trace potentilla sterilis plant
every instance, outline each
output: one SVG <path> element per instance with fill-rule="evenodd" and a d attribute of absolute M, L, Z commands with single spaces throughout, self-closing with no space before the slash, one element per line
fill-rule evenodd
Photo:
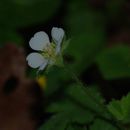
<path fill-rule="evenodd" d="M 28 65 L 32 68 L 38 68 L 38 71 L 44 70 L 47 66 L 48 65 L 52 65 L 56 63 L 57 59 L 57 57 L 59 57 L 61 53 L 61 44 L 63 40 L 64 36 L 64 30 L 61 28 L 53 27 L 51 31 L 52 41 L 50 42 L 48 35 L 44 32 L 42 31 L 38 32 L 34 35 L 29 42 L 30 47 L 34 50 L 38 52 L 36 52 L 30 53 L 27 57 L 26 59 L 28 63 Z"/>

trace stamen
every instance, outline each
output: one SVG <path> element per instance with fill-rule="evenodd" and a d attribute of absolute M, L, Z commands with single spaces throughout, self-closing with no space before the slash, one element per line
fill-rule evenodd
<path fill-rule="evenodd" d="M 56 50 L 55 52 L 56 46 L 54 43 L 51 43 L 47 45 L 46 48 L 45 47 L 42 54 L 45 58 L 54 60 L 56 55 Z"/>

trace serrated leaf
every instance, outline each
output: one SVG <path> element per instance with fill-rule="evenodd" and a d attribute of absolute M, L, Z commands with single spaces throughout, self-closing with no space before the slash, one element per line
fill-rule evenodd
<path fill-rule="evenodd" d="M 67 112 L 68 116 L 68 120 L 69 120 L 74 123 L 76 122 L 76 123 L 80 124 L 84 124 L 92 122 L 92 119 L 93 121 L 95 115 L 91 112 L 90 111 L 83 108 L 72 102 L 68 100 L 69 101 L 65 100 L 65 102 L 63 99 L 62 101 L 54 103 L 53 103 L 47 108 L 47 112 L 56 113 L 63 112 Z"/>
<path fill-rule="evenodd" d="M 90 130 L 118 130 L 115 126 L 105 121 L 100 119 L 96 119 L 93 124 L 93 125 L 90 126 Z"/>
<path fill-rule="evenodd" d="M 130 113 L 130 93 L 126 96 L 125 96 L 120 100 L 115 100 L 111 101 L 108 105 L 108 109 L 116 118 L 118 120 L 122 121 L 122 123 L 129 123 L 130 121 L 130 115 L 129 117 Z"/>
<path fill-rule="evenodd" d="M 65 130 L 66 126 L 68 122 L 68 119 L 65 117 L 67 117 L 65 113 L 59 113 L 61 114 L 57 114 L 53 116 L 41 126 L 39 130 Z"/>
<path fill-rule="evenodd" d="M 121 108 L 120 103 L 119 101 L 114 100 L 111 102 L 110 103 L 108 106 L 109 111 L 119 120 L 123 120 L 123 113 Z"/>
<path fill-rule="evenodd" d="M 94 111 L 98 114 L 99 114 L 99 113 L 103 115 L 101 116 L 107 116 L 109 119 L 109 115 L 106 111 L 104 106 L 101 101 L 97 99 L 99 98 L 97 95 L 97 98 L 95 94 L 93 97 L 93 93 L 90 93 L 90 91 L 87 91 L 87 88 L 83 88 L 83 86 L 80 86 L 75 84 L 71 86 L 66 89 L 66 92 L 67 94 L 70 98 L 71 99 L 78 103 L 82 106 L 86 108 L 90 109 Z"/>
<path fill-rule="evenodd" d="M 95 98 L 98 102 L 102 104 L 105 103 L 105 100 L 101 94 L 102 93 L 98 90 L 98 86 L 89 85 L 87 88 L 87 92 L 91 94 L 92 96 L 93 94 L 93 98 Z"/>

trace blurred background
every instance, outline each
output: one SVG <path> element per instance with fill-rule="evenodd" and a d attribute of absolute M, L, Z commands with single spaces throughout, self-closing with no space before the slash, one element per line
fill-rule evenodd
<path fill-rule="evenodd" d="M 67 39 L 70 39 L 70 42 L 63 54 L 64 59 L 73 72 L 76 74 L 83 83 L 90 86 L 95 84 L 105 99 L 106 104 L 114 98 L 119 99 L 130 91 L 130 18 L 130 0 L 1 0 L 0 3 L 0 130 L 32 130 L 38 128 L 48 115 L 44 114 L 44 103 L 52 102 L 60 96 L 61 86 L 64 87 L 75 81 L 64 72 L 63 72 L 62 68 L 52 67 L 48 74 L 44 74 L 39 83 L 36 79 L 35 70 L 28 67 L 25 60 L 28 53 L 32 51 L 29 47 L 28 43 L 31 37 L 38 31 L 45 31 L 50 36 L 52 27 L 60 27 L 64 29 L 66 34 Z M 44 97 L 46 95 L 49 97 L 54 97 L 56 98 L 46 100 Z"/>

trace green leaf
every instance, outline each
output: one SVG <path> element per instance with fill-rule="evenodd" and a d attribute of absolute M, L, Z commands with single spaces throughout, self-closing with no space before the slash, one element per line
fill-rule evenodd
<path fill-rule="evenodd" d="M 115 116 L 117 120 L 122 121 L 122 123 L 130 123 L 130 115 L 129 117 L 130 113 L 130 93 L 126 96 L 125 96 L 120 100 L 115 100 L 111 101 L 108 105 L 108 110 Z"/>
<path fill-rule="evenodd" d="M 74 125 L 69 125 L 67 129 L 68 130 L 86 130 L 88 129 L 84 126 L 75 125 L 73 124 Z"/>
<path fill-rule="evenodd" d="M 66 127 L 68 123 L 68 119 L 66 117 L 68 116 L 64 113 L 59 113 L 61 114 L 57 114 L 53 116 L 41 126 L 39 130 L 65 130 Z"/>
<path fill-rule="evenodd" d="M 71 99 L 73 100 L 80 105 L 85 108 L 91 110 L 97 114 L 101 114 L 104 117 L 109 118 L 109 114 L 107 113 L 106 109 L 103 104 L 101 99 L 99 98 L 100 97 L 92 94 L 96 94 L 91 91 L 88 91 L 88 89 L 83 87 L 84 86 L 80 86 L 75 84 L 71 86 L 66 89 L 66 92 L 67 94 L 70 98 Z"/>
<path fill-rule="evenodd" d="M 100 12 L 90 10 L 87 4 L 86 0 L 76 1 L 72 0 L 68 1 L 70 2 L 68 8 L 68 14 L 66 17 L 66 24 L 69 30 L 68 32 L 72 37 L 69 45 L 64 54 L 64 55 L 70 59 L 71 59 L 68 65 L 67 66 L 69 65 L 73 72 L 75 72 L 79 75 L 85 70 L 94 62 L 96 57 L 104 45 L 105 41 L 104 21 L 104 18 Z"/>
<path fill-rule="evenodd" d="M 99 92 L 99 87 L 98 86 L 94 86 L 90 85 L 92 86 L 87 86 L 87 92 L 91 94 L 92 96 L 93 94 L 93 98 L 97 100 L 99 103 L 104 104 L 105 102 L 105 100 L 101 94 L 100 90 Z"/>
<path fill-rule="evenodd" d="M 100 119 L 96 119 L 93 124 L 93 125 L 90 126 L 90 130 L 118 130 L 115 126 L 105 121 Z"/>
<path fill-rule="evenodd" d="M 86 0 L 78 1 L 70 0 L 69 3 L 68 9 L 68 13 L 66 17 L 66 23 L 69 29 L 69 33 L 73 35 L 74 37 L 75 35 L 78 36 L 80 34 L 88 33 L 86 35 L 90 33 L 95 32 L 95 30 L 102 29 L 103 29 L 104 23 L 104 18 L 102 14 L 100 12 L 91 10 L 89 6 L 87 4 Z"/>
<path fill-rule="evenodd" d="M 47 109 L 47 112 L 59 113 L 60 111 L 60 113 L 63 112 L 61 113 L 67 112 L 68 117 L 68 121 L 69 120 L 74 123 L 76 122 L 76 123 L 80 124 L 84 124 L 92 122 L 94 118 L 94 114 L 88 110 L 85 109 L 80 106 L 79 105 L 72 102 L 68 100 L 63 100 L 59 102 L 51 103 L 50 105 Z"/>
<path fill-rule="evenodd" d="M 98 32 L 94 32 L 93 34 L 89 33 L 90 34 L 83 34 L 76 37 L 72 38 L 67 49 L 65 50 L 64 55 L 68 57 L 71 57 L 69 58 L 73 60 L 71 62 L 67 64 L 68 67 L 72 69 L 72 71 L 77 73 L 78 74 L 82 73 L 85 69 L 91 65 L 95 60 L 95 59 L 100 51 L 101 51 L 104 45 L 103 38 L 103 37 L 102 33 Z"/>
<path fill-rule="evenodd" d="M 117 46 L 116 46 L 112 48 L 105 49 L 99 56 L 97 59 L 97 63 L 101 72 L 102 72 L 103 76 L 107 79 L 114 79 L 126 77 L 130 77 L 130 52 L 129 54 L 130 50 L 130 47 L 126 45 L 119 45 Z"/>
<path fill-rule="evenodd" d="M 45 95 L 48 96 L 52 95 L 53 93 L 57 91 L 60 87 L 61 82 L 60 77 L 61 73 L 59 68 L 54 66 L 50 68 L 46 74 L 47 78 L 47 86 L 45 91 Z"/>
<path fill-rule="evenodd" d="M 71 125 L 69 125 L 67 129 L 68 130 L 77 130 Z"/>
<path fill-rule="evenodd" d="M 123 113 L 122 109 L 120 105 L 120 101 L 113 100 L 113 102 L 112 100 L 108 106 L 109 111 L 119 120 L 123 120 L 124 116 L 123 118 Z"/>
<path fill-rule="evenodd" d="M 66 74 L 67 72 L 63 69 L 65 68 L 60 67 L 62 68 L 55 66 L 52 67 L 47 70 L 49 71 L 45 73 L 47 74 L 43 73 L 46 75 L 47 79 L 47 86 L 45 91 L 45 95 L 48 96 L 50 96 L 56 92 L 60 89 L 62 89 L 63 90 L 65 86 L 64 83 L 66 81 L 66 77 L 67 79 L 71 79 L 71 76 L 68 74 Z M 67 75 L 67 77 L 65 76 Z"/>

